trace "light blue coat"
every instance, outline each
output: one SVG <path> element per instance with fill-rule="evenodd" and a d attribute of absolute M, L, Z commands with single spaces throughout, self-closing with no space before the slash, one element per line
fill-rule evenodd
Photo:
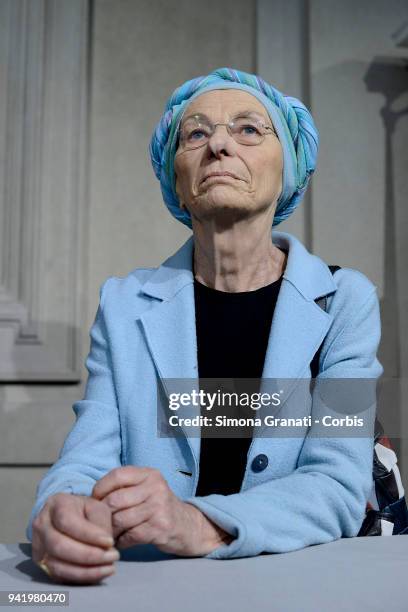
<path fill-rule="evenodd" d="M 175 378 L 197 379 L 196 335 L 192 263 L 194 240 L 193 234 L 178 251 L 157 268 L 136 269 L 123 278 L 110 277 L 101 287 L 99 307 L 90 333 L 91 347 L 86 363 L 89 373 L 85 397 L 73 405 L 77 420 L 66 440 L 58 460 L 41 481 L 27 533 L 31 540 L 31 523 L 48 496 L 58 492 L 89 495 L 96 481 L 114 468 L 123 465 L 149 466 L 159 469 L 176 495 L 193 504 L 212 520 L 235 537 L 231 544 L 220 546 L 206 557 L 217 559 L 252 556 L 265 552 L 285 552 L 346 537 L 356 536 L 363 520 L 372 485 L 373 440 L 369 437 L 255 437 L 249 449 L 245 474 L 240 492 L 229 496 L 214 494 L 204 497 L 195 497 L 199 473 L 200 437 L 157 437 L 157 388 L 164 394 L 160 379 Z M 273 243 L 288 250 L 288 258 L 274 314 L 262 377 L 298 380 L 310 377 L 310 361 L 323 340 L 319 378 L 378 378 L 384 371 L 376 356 L 380 335 L 380 315 L 376 288 L 366 276 L 354 269 L 342 268 L 333 277 L 325 262 L 309 252 L 301 242 L 291 234 L 272 230 Z M 253 472 L 252 462 L 260 453 L 268 457 L 267 469 Z M 315 401 L 300 406 L 299 414 L 314 415 Z M 326 313 L 313 300 L 328 293 Z"/>

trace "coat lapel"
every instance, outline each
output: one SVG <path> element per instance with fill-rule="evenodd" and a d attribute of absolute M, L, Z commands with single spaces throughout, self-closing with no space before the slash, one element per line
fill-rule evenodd
<path fill-rule="evenodd" d="M 162 264 L 142 287 L 142 292 L 161 301 L 140 316 L 140 320 L 143 326 L 148 346 L 167 397 L 173 392 L 199 390 L 194 293 L 194 279 L 192 271 L 193 239 L 192 237 L 171 257 Z M 183 428 L 194 457 L 198 463 L 200 451 L 200 428 Z M 176 412 L 179 417 L 187 416 L 192 417 L 200 414 L 199 406 L 183 406 Z M 184 389 L 180 379 L 186 380 L 186 388 Z"/>
<path fill-rule="evenodd" d="M 328 266 L 319 258 L 309 253 L 299 240 L 288 233 L 273 231 L 272 236 L 274 244 L 288 250 L 288 259 L 275 309 L 267 347 L 262 379 L 285 379 L 285 391 L 280 410 L 300 377 L 308 377 L 306 369 L 330 327 L 333 317 L 321 309 L 313 300 L 336 291 L 336 287 Z M 180 391 L 179 385 L 173 388 L 170 379 L 189 379 L 189 389 L 199 389 L 194 295 L 193 258 L 193 236 L 191 236 L 178 251 L 154 271 L 141 290 L 158 301 L 140 317 L 149 349 L 161 380 L 167 395 L 173 391 Z M 185 433 L 193 454 L 198 462 L 200 447 L 199 429 L 193 433 L 189 427 L 190 436 Z M 199 407 L 188 407 L 178 410 L 178 416 L 200 414 Z M 267 391 L 271 392 L 270 384 Z"/>

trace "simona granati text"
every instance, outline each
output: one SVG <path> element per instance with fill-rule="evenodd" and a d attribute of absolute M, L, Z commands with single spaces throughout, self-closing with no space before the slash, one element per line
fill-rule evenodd
<path fill-rule="evenodd" d="M 349 416 L 337 418 L 327 415 L 320 419 L 312 419 L 311 415 L 300 418 L 281 418 L 267 415 L 263 418 L 256 417 L 240 418 L 230 418 L 223 415 L 219 415 L 214 418 L 202 415 L 198 415 L 194 417 L 180 417 L 172 414 L 169 418 L 169 426 L 176 427 L 182 426 L 187 427 L 258 427 L 262 426 L 273 427 L 311 427 L 313 423 L 322 425 L 328 427 L 363 427 L 363 419 L 356 416 Z"/>

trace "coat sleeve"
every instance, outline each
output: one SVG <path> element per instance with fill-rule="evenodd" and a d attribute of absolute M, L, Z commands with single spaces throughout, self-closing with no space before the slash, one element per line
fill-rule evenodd
<path fill-rule="evenodd" d="M 67 437 L 57 461 L 45 475 L 38 486 L 35 504 L 31 514 L 26 534 L 30 541 L 32 536 L 32 523 L 50 495 L 62 492 L 81 495 L 90 495 L 94 485 L 105 473 L 121 465 L 121 435 L 117 400 L 106 327 L 104 319 L 103 308 L 107 279 L 100 289 L 100 300 L 95 319 L 90 331 L 90 350 L 85 363 L 88 373 L 84 399 L 72 404 L 77 420 Z"/>
<path fill-rule="evenodd" d="M 214 494 L 203 497 L 194 497 L 184 500 L 200 509 L 208 518 L 235 537 L 230 544 L 219 547 L 205 557 L 215 559 L 224 559 L 255 556 L 263 552 L 270 553 L 288 552 L 312 545 L 325 543 L 344 537 L 353 537 L 357 535 L 365 515 L 366 502 L 372 489 L 373 439 L 369 434 L 364 437 L 327 437 L 311 436 L 309 431 L 304 440 L 295 471 L 284 477 L 268 481 L 239 493 L 225 496 Z M 376 356 L 381 333 L 379 305 L 375 286 L 370 283 L 370 292 L 364 294 L 348 308 L 344 324 L 330 341 L 321 358 L 322 362 L 317 380 L 324 378 L 347 378 L 376 379 L 382 374 L 383 369 Z M 373 431 L 376 405 L 374 392 L 374 405 L 369 412 L 369 431 Z M 312 398 L 312 422 L 321 409 Z"/>

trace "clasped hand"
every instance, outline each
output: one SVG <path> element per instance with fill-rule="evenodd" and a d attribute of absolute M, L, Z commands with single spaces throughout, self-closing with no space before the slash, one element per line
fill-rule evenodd
<path fill-rule="evenodd" d="M 50 497 L 33 523 L 33 559 L 38 563 L 44 563 L 55 581 L 87 584 L 95 583 L 114 572 L 113 564 L 119 557 L 117 550 L 141 544 L 153 544 L 164 552 L 188 557 L 203 556 L 223 544 L 228 544 L 233 538 L 210 520 L 193 505 L 182 501 L 173 493 L 159 470 L 145 467 L 128 466 L 114 469 L 97 482 L 90 497 L 61 493 Z"/>
<path fill-rule="evenodd" d="M 93 489 L 92 497 L 105 503 L 111 509 L 113 534 L 118 548 L 125 548 L 139 544 L 153 544 L 165 552 L 185 556 L 203 556 L 222 544 L 229 537 L 226 533 L 208 519 L 193 505 L 181 501 L 172 491 L 158 469 L 127 466 L 113 470 L 99 481 Z"/>

